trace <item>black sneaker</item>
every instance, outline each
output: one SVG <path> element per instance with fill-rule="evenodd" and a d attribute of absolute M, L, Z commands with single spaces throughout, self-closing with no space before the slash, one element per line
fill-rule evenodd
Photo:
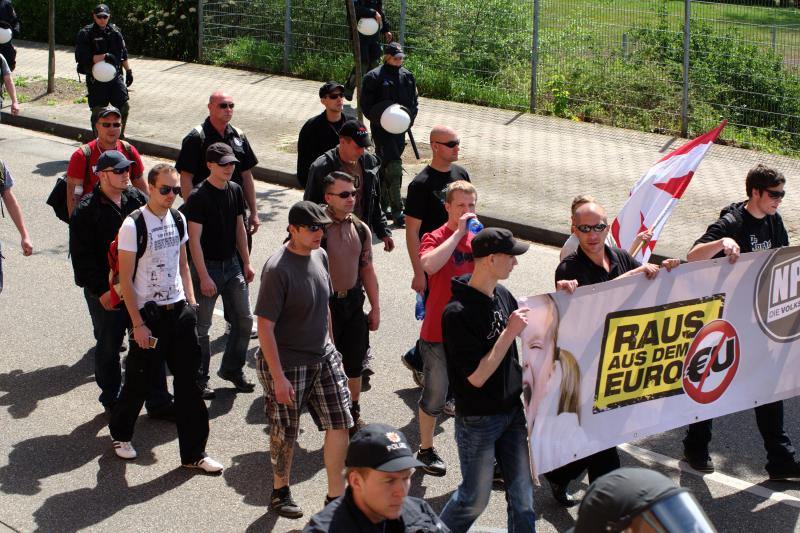
<path fill-rule="evenodd" d="M 271 496 L 270 509 L 283 517 L 293 519 L 301 518 L 303 515 L 303 511 L 295 502 L 292 497 L 289 486 L 288 485 L 279 489 L 273 489 Z"/>
<path fill-rule="evenodd" d="M 493 490 L 501 491 L 505 489 L 505 482 L 502 470 L 499 464 L 495 459 L 494 466 L 492 485 Z"/>
<path fill-rule="evenodd" d="M 205 400 L 207 400 L 215 398 L 216 396 L 215 390 L 211 388 L 206 385 L 198 385 L 201 391 L 201 397 Z"/>
<path fill-rule="evenodd" d="M 416 455 L 416 459 L 424 464 L 422 470 L 427 474 L 438 477 L 446 476 L 446 466 L 444 462 L 433 447 L 426 450 L 420 449 Z"/>
<path fill-rule="evenodd" d="M 570 507 L 575 505 L 579 502 L 568 492 L 568 485 L 561 485 L 548 480 L 552 493 L 554 499 L 561 505 L 565 507 Z"/>
<path fill-rule="evenodd" d="M 800 481 L 800 464 L 794 462 L 773 470 L 769 472 L 769 480 L 774 481 Z"/>
<path fill-rule="evenodd" d="M 242 373 L 236 376 L 229 376 L 220 371 L 216 374 L 222 379 L 226 380 L 231 382 L 238 391 L 243 392 L 253 392 L 255 388 L 255 383 L 248 381 Z"/>
<path fill-rule="evenodd" d="M 424 374 L 422 371 L 418 370 L 409 362 L 404 353 L 401 357 L 401 360 L 404 366 L 411 371 L 413 379 L 416 385 L 420 387 L 424 387 Z"/>
<path fill-rule="evenodd" d="M 684 460 L 688 463 L 690 467 L 699 472 L 704 473 L 713 473 L 715 469 L 713 462 L 710 456 L 706 455 L 705 457 L 691 454 L 684 452 Z"/>

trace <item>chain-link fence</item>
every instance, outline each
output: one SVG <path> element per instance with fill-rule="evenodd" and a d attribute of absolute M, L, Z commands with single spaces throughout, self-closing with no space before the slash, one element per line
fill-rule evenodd
<path fill-rule="evenodd" d="M 731 121 L 724 135 L 726 140 L 772 152 L 800 155 L 800 10 L 787 0 L 728 0 L 724 2 L 680 0 L 385 0 L 386 14 L 395 38 L 403 42 L 409 55 L 405 65 L 415 74 L 422 96 L 535 112 L 642 130 L 693 136 L 709 129 L 725 117 Z M 201 0 L 201 55 L 206 61 L 243 66 L 315 79 L 345 79 L 353 63 L 344 0 Z"/>

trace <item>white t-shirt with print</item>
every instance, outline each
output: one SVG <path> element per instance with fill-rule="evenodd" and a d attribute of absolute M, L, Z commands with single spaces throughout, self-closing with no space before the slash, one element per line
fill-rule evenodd
<path fill-rule="evenodd" d="M 138 262 L 134 285 L 138 305 L 141 309 L 147 301 L 155 301 L 159 306 L 182 301 L 185 297 L 179 268 L 180 258 L 180 245 L 188 241 L 188 232 L 184 231 L 183 239 L 179 239 L 179 232 L 170 210 L 161 218 L 157 217 L 146 206 L 141 209 L 148 233 L 146 250 Z M 137 249 L 135 221 L 130 217 L 126 217 L 119 231 L 118 242 L 118 249 L 135 253 Z M 187 228 L 185 219 L 181 213 L 183 228 Z"/>

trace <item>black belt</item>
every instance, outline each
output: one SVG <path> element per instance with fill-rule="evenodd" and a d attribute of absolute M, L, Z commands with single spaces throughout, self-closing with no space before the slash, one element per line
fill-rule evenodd
<path fill-rule="evenodd" d="M 359 294 L 362 289 L 362 285 L 360 283 L 350 289 L 339 291 L 333 291 L 331 297 L 331 298 L 342 299 L 346 298 L 351 295 L 358 292 Z"/>
<path fill-rule="evenodd" d="M 160 309 L 167 310 L 172 310 L 181 308 L 185 305 L 186 301 L 187 300 L 182 300 L 177 302 L 158 306 Z"/>

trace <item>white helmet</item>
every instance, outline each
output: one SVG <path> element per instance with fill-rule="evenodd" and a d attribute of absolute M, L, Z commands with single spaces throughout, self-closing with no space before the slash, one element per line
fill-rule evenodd
<path fill-rule="evenodd" d="M 371 36 L 377 33 L 379 29 L 379 24 L 375 18 L 362 18 L 358 20 L 357 27 L 358 32 L 366 36 Z"/>
<path fill-rule="evenodd" d="M 9 28 L 0 28 L 0 44 L 5 44 L 12 40 L 12 30 Z"/>
<path fill-rule="evenodd" d="M 411 118 L 407 110 L 399 104 L 392 104 L 381 114 L 380 121 L 381 127 L 391 134 L 402 134 L 406 132 L 410 126 L 411 122 Z"/>
<path fill-rule="evenodd" d="M 102 62 L 95 63 L 92 69 L 92 74 L 95 79 L 100 82 L 108 82 L 112 80 L 116 77 L 117 73 L 117 69 L 112 65 L 104 61 L 100 61 Z"/>

